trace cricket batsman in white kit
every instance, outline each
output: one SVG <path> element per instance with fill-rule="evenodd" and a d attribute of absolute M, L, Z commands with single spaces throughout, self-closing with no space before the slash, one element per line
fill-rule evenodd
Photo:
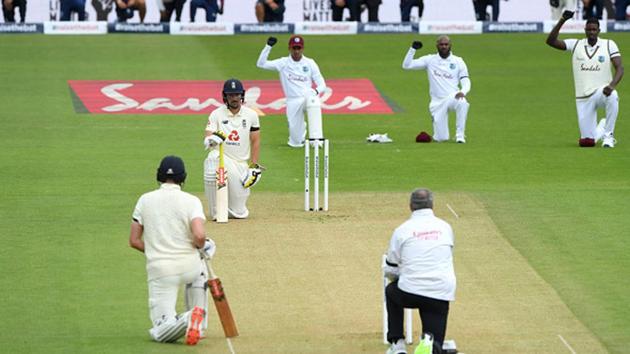
<path fill-rule="evenodd" d="M 402 68 L 408 70 L 426 70 L 429 81 L 431 102 L 429 106 L 429 110 L 432 116 L 434 134 L 433 140 L 440 142 L 449 140 L 448 117 L 448 111 L 456 111 L 456 143 L 465 143 L 465 130 L 469 105 L 466 96 L 470 91 L 471 85 L 466 64 L 462 58 L 451 53 L 451 42 L 448 36 L 439 36 L 436 45 L 438 53 L 426 55 L 414 60 L 415 52 L 423 46 L 419 40 L 413 42 L 402 63 Z"/>
<path fill-rule="evenodd" d="M 308 133 L 310 139 L 323 139 L 322 119 L 320 94 L 326 89 L 326 84 L 318 66 L 314 60 L 303 55 L 304 47 L 304 39 L 298 35 L 292 35 L 288 44 L 290 55 L 286 57 L 273 60 L 268 60 L 271 49 L 277 42 L 276 37 L 269 37 L 266 45 L 261 52 L 257 62 L 259 68 L 278 71 L 284 93 L 286 97 L 286 110 L 289 132 L 288 145 L 295 148 L 303 147 L 306 135 L 306 126 L 304 118 L 306 112 L 308 123 Z"/>
<path fill-rule="evenodd" d="M 244 106 L 245 89 L 240 81 L 235 79 L 229 79 L 224 84 L 222 94 L 225 105 L 216 109 L 210 114 L 205 131 L 204 146 L 210 150 L 204 164 L 204 180 L 210 218 L 216 219 L 216 197 L 217 169 L 219 165 L 219 155 L 218 146 L 224 143 L 224 158 L 228 184 L 228 213 L 230 218 L 243 219 L 249 217 L 249 211 L 246 205 L 250 192 L 250 188 L 260 181 L 263 169 L 258 163 L 260 144 L 260 126 L 258 114 L 250 108 Z"/>
<path fill-rule="evenodd" d="M 185 336 L 186 345 L 196 345 L 203 336 L 203 332 L 207 326 L 206 316 L 208 301 L 207 286 L 208 273 L 202 258 L 212 258 L 216 249 L 214 242 L 205 237 L 205 218 L 201 202 L 198 198 L 180 189 L 186 178 L 186 173 L 183 161 L 177 156 L 167 156 L 161 162 L 157 172 L 157 179 L 160 183 L 159 189 L 143 194 L 138 200 L 133 213 L 129 241 L 130 246 L 145 254 L 148 283 L 150 319 L 153 325 L 149 332 L 152 339 L 158 342 L 169 343 L 174 342 Z M 185 286 L 186 313 L 176 314 L 177 293 L 181 286 Z"/>
<path fill-rule="evenodd" d="M 560 29 L 565 22 L 573 17 L 574 13 L 567 10 L 549 34 L 546 43 L 551 47 L 571 53 L 575 88 L 576 104 L 580 134 L 579 147 L 593 147 L 601 138 L 603 148 L 613 148 L 616 143 L 613 135 L 619 109 L 619 97 L 615 89 L 623 77 L 624 71 L 620 53 L 615 41 L 598 38 L 600 31 L 599 21 L 595 18 L 588 19 L 585 26 L 586 38 L 559 40 L 558 37 Z M 606 108 L 606 118 L 597 123 L 597 108 Z M 614 66 L 615 73 L 614 78 L 611 71 Z"/>

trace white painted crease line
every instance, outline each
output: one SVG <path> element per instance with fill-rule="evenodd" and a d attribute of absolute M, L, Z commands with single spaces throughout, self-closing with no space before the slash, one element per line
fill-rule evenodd
<path fill-rule="evenodd" d="M 459 216 L 450 205 L 451 204 L 446 203 L 448 204 L 446 204 L 448 208 L 451 212 L 456 218 L 457 219 L 459 219 Z"/>
<path fill-rule="evenodd" d="M 226 339 L 228 346 L 229 349 L 231 354 L 235 354 L 235 352 L 231 342 L 230 338 L 226 338 Z"/>
<path fill-rule="evenodd" d="M 569 350 L 572 354 L 577 354 L 576 352 L 563 337 L 562 335 L 558 334 L 558 336 L 563 343 Z"/>

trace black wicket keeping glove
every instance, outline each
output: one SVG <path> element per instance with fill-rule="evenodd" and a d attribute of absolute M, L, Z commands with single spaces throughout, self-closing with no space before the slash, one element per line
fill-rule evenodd
<path fill-rule="evenodd" d="M 411 46 L 412 48 L 416 50 L 421 49 L 423 45 L 421 41 L 414 41 Z"/>
<path fill-rule="evenodd" d="M 277 38 L 275 37 L 269 37 L 267 40 L 267 45 L 271 46 L 272 48 L 277 42 Z"/>

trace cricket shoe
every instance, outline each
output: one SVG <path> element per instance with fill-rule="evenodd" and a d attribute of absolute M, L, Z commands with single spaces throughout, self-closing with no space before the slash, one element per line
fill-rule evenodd
<path fill-rule="evenodd" d="M 465 138 L 463 137 L 457 137 L 456 139 L 456 143 L 465 144 L 466 142 Z"/>
<path fill-rule="evenodd" d="M 603 140 L 602 147 L 607 148 L 614 148 L 615 144 L 616 144 L 616 140 L 613 136 L 612 134 L 609 134 L 605 136 L 604 135 Z"/>
<path fill-rule="evenodd" d="M 414 352 L 414 354 L 432 354 L 433 352 L 433 335 L 430 333 L 423 333 L 420 338 L 419 343 Z"/>
<path fill-rule="evenodd" d="M 186 345 L 196 345 L 199 341 L 201 337 L 201 333 L 200 328 L 202 324 L 205 315 L 205 311 L 200 307 L 194 307 L 191 313 L 188 326 L 186 333 Z"/>
<path fill-rule="evenodd" d="M 602 118 L 597 125 L 595 132 L 595 141 L 597 142 L 602 139 L 602 138 L 604 135 L 604 128 L 606 123 L 606 119 L 604 118 Z"/>
<path fill-rule="evenodd" d="M 406 346 L 405 343 L 404 339 L 399 339 L 394 343 L 392 343 L 386 352 L 386 354 L 407 354 Z"/>

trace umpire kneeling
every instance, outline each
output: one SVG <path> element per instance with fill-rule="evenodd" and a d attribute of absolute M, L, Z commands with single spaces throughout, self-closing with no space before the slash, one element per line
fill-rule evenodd
<path fill-rule="evenodd" d="M 416 189 L 411 193 L 410 201 L 411 217 L 397 228 L 393 233 L 387 254 L 385 273 L 393 281 L 386 287 L 386 303 L 388 314 L 388 331 L 387 338 L 391 345 L 387 354 L 401 354 L 406 352 L 403 330 L 404 308 L 418 308 L 421 319 L 422 330 L 426 337 L 419 345 L 430 346 L 423 353 L 440 353 L 445 336 L 450 301 L 454 301 L 456 284 L 453 261 L 454 236 L 451 225 L 433 214 L 433 195 L 429 189 Z"/>

